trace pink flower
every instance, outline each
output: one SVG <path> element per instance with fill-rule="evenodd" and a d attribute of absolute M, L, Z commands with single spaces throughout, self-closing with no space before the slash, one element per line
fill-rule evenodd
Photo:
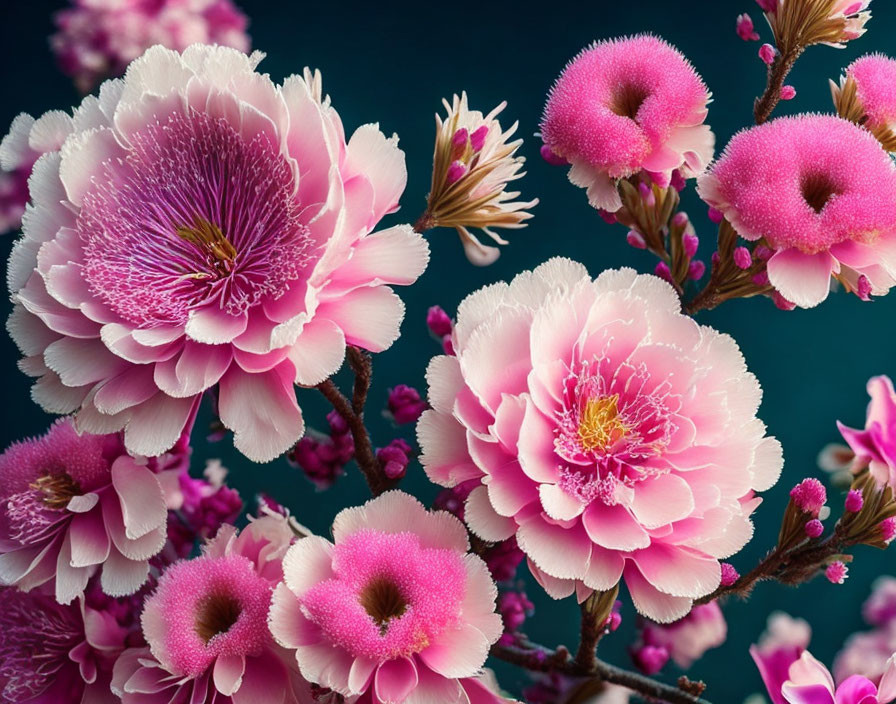
<path fill-rule="evenodd" d="M 829 671 L 806 650 L 789 668 L 787 680 L 782 683 L 780 687 L 767 688 L 775 704 L 890 704 L 896 697 L 896 655 L 890 659 L 887 670 L 878 687 L 864 676 L 856 675 L 850 676 L 836 687 Z"/>
<path fill-rule="evenodd" d="M 427 406 L 426 402 L 421 400 L 420 393 L 414 388 L 404 384 L 400 384 L 389 390 L 388 401 L 388 412 L 394 422 L 399 425 L 416 422 Z"/>
<path fill-rule="evenodd" d="M 876 295 L 884 294 L 893 285 L 896 274 L 896 167 L 871 134 L 842 118 L 820 115 L 805 115 L 774 120 L 736 134 L 712 168 L 698 180 L 698 191 L 705 201 L 722 212 L 740 236 L 751 241 L 761 240 L 776 252 L 766 263 L 770 283 L 789 301 L 801 307 L 812 307 L 827 298 L 832 274 L 850 290 L 857 290 L 859 275 L 867 276 Z"/>
<path fill-rule="evenodd" d="M 113 664 L 125 646 L 126 632 L 107 611 L 95 609 L 85 605 L 83 598 L 70 605 L 60 605 L 51 598 L 36 592 L 26 593 L 5 587 L 0 594 L 0 701 L 18 704 L 64 702 L 74 704 L 95 704 L 108 701 Z"/>
<path fill-rule="evenodd" d="M 825 571 L 825 575 L 829 582 L 836 585 L 843 585 L 848 576 L 848 567 L 841 561 L 836 561 L 828 565 Z"/>
<path fill-rule="evenodd" d="M 555 599 L 578 591 L 578 598 L 613 588 L 623 576 L 638 611 L 658 622 L 672 622 L 688 613 L 693 599 L 715 590 L 721 577 L 719 560 L 738 551 L 752 536 L 750 514 L 759 501 L 753 491 L 772 487 L 781 469 L 781 448 L 755 416 L 761 392 L 733 340 L 684 316 L 673 288 L 655 277 L 628 270 L 610 270 L 593 282 L 582 264 L 555 258 L 507 283 L 494 284 L 471 295 L 460 306 L 452 340 L 458 357 L 435 357 L 427 372 L 430 404 L 417 426 L 427 476 L 444 487 L 471 480 L 480 483 L 466 499 L 465 519 L 474 533 L 491 542 L 515 535 L 534 575 Z"/>
<path fill-rule="evenodd" d="M 314 535 L 299 541 L 290 549 L 284 561 L 285 582 L 276 588 L 270 615 L 270 629 L 280 644 L 294 651 L 300 669 L 308 679 L 346 696 L 362 695 L 357 701 L 378 704 L 419 704 L 432 701 L 456 701 L 483 665 L 490 647 L 502 635 L 502 620 L 495 610 L 496 588 L 481 558 L 467 553 L 469 542 L 462 523 L 446 512 L 429 513 L 410 495 L 392 490 L 360 507 L 345 509 L 337 515 L 333 527 L 334 543 Z"/>
<path fill-rule="evenodd" d="M 254 521 L 238 535 L 232 526 L 225 526 L 197 559 L 175 563 L 165 570 L 154 593 L 146 601 L 142 617 L 143 632 L 149 647 L 130 649 L 121 656 L 115 666 L 111 690 L 126 704 L 166 704 L 170 701 L 222 701 L 243 704 L 271 701 L 298 704 L 310 702 L 310 685 L 302 678 L 288 653 L 276 645 L 266 625 L 273 587 L 283 577 L 282 560 L 293 537 L 286 517 L 271 514 Z"/>
<path fill-rule="evenodd" d="M 694 607 L 683 619 L 668 625 L 648 623 L 644 626 L 643 633 L 644 642 L 649 645 L 666 648 L 673 661 L 681 668 L 687 669 L 707 651 L 723 644 L 727 638 L 727 624 L 720 608 L 715 601 Z"/>
<path fill-rule="evenodd" d="M 758 643 L 750 648 L 750 653 L 771 696 L 773 704 L 788 704 L 781 694 L 781 687 L 788 678 L 791 665 L 799 659 L 808 646 L 811 636 L 811 629 L 808 623 L 801 619 L 794 619 L 782 612 L 776 612 L 769 617 L 767 630 Z"/>
<path fill-rule="evenodd" d="M 737 17 L 736 30 L 738 37 L 745 41 L 757 41 L 761 38 L 755 30 L 753 21 L 749 14 L 743 13 Z"/>
<path fill-rule="evenodd" d="M 542 139 L 552 152 L 572 163 L 568 178 L 573 184 L 587 189 L 591 206 L 614 213 L 623 206 L 616 188 L 616 180 L 644 171 L 663 175 L 667 182 L 676 169 L 686 176 L 699 174 L 712 158 L 715 137 L 705 122 L 710 95 L 702 79 L 679 51 L 658 37 L 647 35 L 598 42 L 584 50 L 568 64 L 550 91 L 541 124 Z"/>
<path fill-rule="evenodd" d="M 861 675 L 874 683 L 879 684 L 888 667 L 889 661 L 896 649 L 896 630 L 890 625 L 870 631 L 857 633 L 849 637 L 835 659 L 833 669 L 836 681 L 841 682 L 854 675 Z"/>
<path fill-rule="evenodd" d="M 888 576 L 878 577 L 874 583 L 872 593 L 863 606 L 862 613 L 866 622 L 879 627 L 886 626 L 896 621 L 896 578 Z"/>
<path fill-rule="evenodd" d="M 58 31 L 49 41 L 62 71 L 73 78 L 78 88 L 86 94 L 104 79 L 123 74 L 128 64 L 150 47 L 157 44 L 180 51 L 195 43 L 228 46 L 245 52 L 249 50 L 250 40 L 246 33 L 248 18 L 229 0 L 71 0 L 72 7 L 59 12 L 53 17 Z"/>
<path fill-rule="evenodd" d="M 26 204 L 28 200 L 28 181 L 35 163 L 41 154 L 29 145 L 29 134 L 35 122 L 31 116 L 21 113 L 14 120 L 7 135 L 0 146 L 0 234 L 6 234 L 18 230 L 21 226 Z"/>
<path fill-rule="evenodd" d="M 319 73 L 287 78 L 282 88 L 254 70 L 263 55 L 248 57 L 233 49 L 196 45 L 179 54 L 156 46 L 132 64 L 123 80 L 106 83 L 98 98 L 87 97 L 72 118 L 56 111 L 43 118 L 46 130 L 57 129 L 56 152 L 48 148 L 34 169 L 31 210 L 9 266 L 10 286 L 16 305 L 8 326 L 36 380 L 33 396 L 48 412 L 74 413 L 79 431 L 108 432 L 124 428 L 126 445 L 133 454 L 157 455 L 173 445 L 204 392 L 217 385 L 219 418 L 234 434 L 235 446 L 254 461 L 270 461 L 294 445 L 305 429 L 293 385 L 316 385 L 341 367 L 346 343 L 379 352 L 396 340 L 405 307 L 387 284 L 412 284 L 427 265 L 429 247 L 406 225 L 369 235 L 383 214 L 395 211 L 406 179 L 403 153 L 373 125 L 362 126 L 346 143 L 338 115 L 323 96 Z"/>
<path fill-rule="evenodd" d="M 871 400 L 868 407 L 865 429 L 861 430 L 853 429 L 838 421 L 838 427 L 845 440 L 862 465 L 867 464 L 871 472 L 879 483 L 896 487 L 896 391 L 890 378 L 882 375 L 871 378 L 867 384 L 867 390 Z"/>
<path fill-rule="evenodd" d="M 857 97 L 867 118 L 866 125 L 872 129 L 882 127 L 893 129 L 896 125 L 896 65 L 896 60 L 881 54 L 870 54 L 862 57 L 853 62 L 846 70 L 846 76 L 855 81 Z"/>
<path fill-rule="evenodd" d="M 119 597 L 135 592 L 147 579 L 149 559 L 161 551 L 166 539 L 167 507 L 160 477 L 153 469 L 163 468 L 170 458 L 150 461 L 134 459 L 125 452 L 119 435 L 78 435 L 69 419 L 58 420 L 44 436 L 12 444 L 0 457 L 0 498 L 4 512 L 0 527 L 0 582 L 27 591 L 50 582 L 58 602 L 68 604 L 83 592 L 91 575 L 101 569 L 101 583 L 105 593 Z"/>

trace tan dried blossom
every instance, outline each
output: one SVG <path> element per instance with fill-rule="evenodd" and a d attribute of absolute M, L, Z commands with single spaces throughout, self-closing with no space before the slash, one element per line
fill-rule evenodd
<path fill-rule="evenodd" d="M 838 48 L 844 47 L 846 42 L 857 38 L 866 32 L 865 25 L 872 15 L 868 9 L 872 0 L 766 0 L 761 3 L 766 9 L 765 15 L 773 32 L 778 50 L 785 56 L 815 44 L 825 44 Z"/>

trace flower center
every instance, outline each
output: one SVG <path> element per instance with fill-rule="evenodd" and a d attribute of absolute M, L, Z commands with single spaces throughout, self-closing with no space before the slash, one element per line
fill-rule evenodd
<path fill-rule="evenodd" d="M 614 88 L 612 98 L 609 105 L 609 109 L 615 114 L 619 116 L 628 118 L 636 121 L 639 110 L 649 96 L 649 91 L 642 86 L 629 83 L 624 83 Z"/>
<path fill-rule="evenodd" d="M 230 595 L 210 596 L 198 606 L 195 630 L 204 643 L 208 644 L 215 636 L 226 633 L 237 623 L 242 612 L 241 606 L 238 600 Z"/>
<path fill-rule="evenodd" d="M 606 451 L 626 436 L 627 426 L 620 420 L 618 407 L 619 395 L 615 394 L 606 397 L 591 398 L 586 401 L 581 411 L 578 426 L 578 436 L 580 445 L 585 452 Z"/>
<path fill-rule="evenodd" d="M 43 475 L 30 484 L 30 488 L 42 494 L 42 502 L 48 509 L 61 510 L 66 508 L 71 498 L 82 494 L 81 488 L 75 480 L 65 472 Z"/>
<path fill-rule="evenodd" d="M 194 309 L 212 306 L 237 317 L 267 300 L 277 300 L 293 287 L 303 286 L 313 261 L 312 243 L 305 220 L 309 215 L 296 198 L 296 177 L 293 167 L 266 135 L 246 138 L 226 121 L 200 112 L 175 115 L 130 137 L 126 157 L 107 160 L 93 179 L 78 215 L 77 229 L 84 246 L 84 276 L 93 293 L 124 319 L 142 328 L 185 324 Z"/>
<path fill-rule="evenodd" d="M 821 212 L 830 200 L 841 192 L 839 188 L 833 183 L 827 175 L 823 174 L 810 174 L 802 178 L 800 186 L 802 195 L 804 199 L 813 210 L 817 214 Z"/>
<path fill-rule="evenodd" d="M 405 599 L 399 587 L 391 580 L 386 577 L 376 577 L 360 592 L 359 602 L 365 610 L 374 620 L 380 628 L 381 634 L 385 634 L 388 629 L 388 625 L 391 620 L 402 616 L 408 608 L 408 603 Z"/>

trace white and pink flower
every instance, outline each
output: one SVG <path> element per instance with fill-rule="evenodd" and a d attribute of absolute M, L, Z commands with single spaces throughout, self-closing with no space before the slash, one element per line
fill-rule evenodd
<path fill-rule="evenodd" d="M 128 649 L 115 664 L 112 690 L 124 704 L 167 704 L 171 702 L 231 702 L 235 704 L 270 702 L 280 704 L 310 704 L 310 687 L 296 667 L 291 655 L 275 643 L 266 625 L 274 586 L 283 576 L 281 562 L 294 536 L 285 516 L 271 515 L 256 519 L 238 535 L 232 526 L 224 526 L 197 559 L 177 562 L 165 570 L 154 593 L 147 599 L 142 616 L 142 630 L 149 647 Z"/>
<path fill-rule="evenodd" d="M 296 542 L 284 560 L 285 582 L 277 586 L 270 615 L 270 629 L 279 643 L 294 652 L 300 669 L 308 679 L 358 701 L 376 704 L 473 704 L 497 700 L 477 677 L 492 645 L 501 635 L 503 622 L 495 610 L 496 588 L 482 559 L 467 552 L 470 544 L 462 522 L 447 512 L 429 512 L 414 498 L 400 491 L 387 492 L 361 507 L 347 508 L 337 515 L 333 527 L 334 543 L 314 535 Z"/>
<path fill-rule="evenodd" d="M 674 171 L 685 177 L 698 175 L 712 159 L 715 137 L 705 122 L 710 94 L 704 82 L 684 56 L 670 44 L 653 35 L 639 35 L 619 39 L 597 42 L 571 60 L 551 89 L 541 123 L 541 135 L 550 154 L 570 162 L 569 180 L 575 185 L 586 188 L 591 206 L 615 213 L 623 205 L 616 187 L 617 180 L 645 171 L 654 175 L 657 181 L 668 184 Z"/>
<path fill-rule="evenodd" d="M 779 687 L 767 687 L 774 704 L 891 704 L 896 698 L 896 654 L 890 658 L 887 669 L 878 686 L 861 675 L 852 675 L 837 685 L 827 668 L 806 650 L 789 668 L 787 678 Z"/>
<path fill-rule="evenodd" d="M 84 592 L 88 579 L 100 569 L 102 590 L 115 597 L 134 593 L 147 579 L 150 559 L 161 551 L 166 541 L 167 510 L 163 474 L 180 475 L 184 459 L 178 455 L 165 456 L 148 461 L 135 459 L 125 452 L 120 435 L 79 435 L 68 418 L 56 422 L 44 436 L 12 444 L 0 457 L 0 583 L 27 591 L 48 584 L 60 603 L 67 604 Z"/>
<path fill-rule="evenodd" d="M 887 484 L 896 489 L 896 391 L 889 377 L 883 375 L 870 378 L 867 384 L 867 390 L 871 400 L 868 407 L 864 429 L 853 429 L 838 421 L 838 428 L 856 457 L 853 464 L 857 467 L 867 466 L 880 485 Z"/>
<path fill-rule="evenodd" d="M 24 369 L 37 378 L 33 397 L 50 413 L 74 413 L 78 429 L 96 433 L 124 429 L 125 444 L 132 453 L 154 456 L 173 446 L 204 392 L 217 385 L 219 418 L 233 433 L 236 447 L 254 461 L 268 461 L 283 453 L 303 435 L 304 424 L 293 386 L 318 384 L 341 367 L 347 343 L 372 351 L 386 350 L 397 337 L 405 307 L 388 286 L 412 284 L 427 266 L 428 246 L 408 225 L 369 234 L 383 216 L 396 210 L 407 178 L 402 151 L 373 124 L 361 126 L 347 142 L 338 116 L 322 92 L 320 75 L 309 71 L 277 85 L 255 70 L 262 54 L 247 56 L 233 49 L 197 45 L 179 53 L 155 46 L 131 65 L 124 79 L 106 82 L 97 97 L 87 97 L 71 116 L 55 111 L 34 123 L 28 143 L 44 152 L 35 167 L 23 239 L 17 243 L 9 264 L 9 282 L 15 305 L 8 328 L 25 356 Z"/>
<path fill-rule="evenodd" d="M 684 316 L 673 288 L 656 277 L 625 270 L 609 270 L 593 281 L 581 264 L 555 258 L 509 283 L 498 283 L 474 293 L 461 303 L 451 342 L 457 356 L 439 356 L 430 363 L 428 374 L 430 405 L 417 426 L 423 465 L 432 481 L 449 487 L 472 479 L 482 483 L 466 499 L 465 518 L 472 531 L 487 541 L 501 541 L 514 534 L 535 576 L 555 599 L 577 592 L 581 600 L 594 590 L 607 591 L 624 579 L 638 611 L 658 622 L 671 622 L 687 614 L 694 599 L 714 591 L 721 581 L 720 560 L 738 551 L 752 536 L 751 513 L 760 500 L 754 492 L 772 487 L 782 467 L 781 447 L 756 416 L 762 392 L 733 340 Z"/>

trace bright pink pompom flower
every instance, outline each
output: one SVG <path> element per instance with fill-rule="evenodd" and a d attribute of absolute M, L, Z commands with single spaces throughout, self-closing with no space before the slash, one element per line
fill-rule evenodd
<path fill-rule="evenodd" d="M 583 51 L 568 64 L 550 92 L 541 123 L 541 136 L 552 153 L 571 162 L 569 177 L 573 184 L 586 188 L 591 206 L 614 212 L 622 206 L 614 181 L 644 171 L 663 175 L 665 182 L 677 168 L 685 176 L 692 176 L 702 171 L 712 157 L 715 137 L 705 122 L 710 95 L 700 76 L 678 50 L 658 37 L 646 34 L 621 39 L 598 42 Z"/>
<path fill-rule="evenodd" d="M 857 96 L 868 119 L 867 124 L 868 128 L 896 127 L 896 60 L 881 54 L 870 54 L 862 57 L 853 62 L 846 70 L 846 75 L 855 81 Z"/>
<path fill-rule="evenodd" d="M 14 444 L 0 456 L 0 583 L 27 590 L 52 582 L 58 602 L 67 604 L 83 592 L 89 578 L 100 568 L 102 589 L 109 595 L 122 596 L 135 592 L 147 579 L 150 559 L 162 550 L 166 537 L 167 507 L 159 470 L 181 474 L 183 457 L 173 455 L 138 462 L 126 453 L 119 435 L 78 435 L 69 419 L 56 422 L 44 436 Z"/>
<path fill-rule="evenodd" d="M 281 87 L 254 70 L 262 56 L 220 47 L 193 46 L 181 54 L 155 46 L 131 65 L 125 79 L 106 82 L 98 98 L 87 97 L 72 117 L 56 111 L 35 122 L 29 138 L 47 150 L 35 166 L 24 230 L 9 263 L 10 288 L 16 304 L 8 328 L 25 356 L 25 369 L 38 378 L 32 395 L 48 412 L 75 413 L 78 430 L 103 433 L 125 428 L 125 444 L 132 453 L 155 456 L 173 446 L 203 392 L 218 384 L 218 409 L 223 425 L 234 431 L 236 447 L 254 461 L 269 461 L 292 447 L 305 431 L 293 384 L 316 385 L 340 368 L 347 343 L 380 352 L 396 339 L 405 308 L 387 284 L 412 284 L 428 264 L 428 245 L 407 225 L 369 234 L 382 216 L 395 210 L 407 179 L 403 153 L 373 125 L 361 126 L 346 144 L 340 119 L 323 95 L 319 74 L 289 77 Z"/>
<path fill-rule="evenodd" d="M 871 472 L 880 484 L 887 484 L 896 489 L 896 391 L 890 378 L 884 375 L 873 377 L 868 381 L 867 390 L 871 400 L 868 406 L 865 428 L 861 430 L 850 428 L 838 421 L 838 428 L 851 449 L 863 464 L 867 463 Z"/>
<path fill-rule="evenodd" d="M 693 599 L 712 592 L 720 583 L 720 560 L 741 549 L 753 532 L 749 516 L 759 501 L 753 491 L 772 487 L 782 467 L 781 447 L 755 416 L 762 393 L 733 340 L 684 316 L 672 287 L 656 277 L 625 270 L 606 271 L 594 282 L 581 264 L 556 258 L 506 283 L 497 283 L 473 294 L 460 304 L 452 341 L 457 357 L 437 356 L 427 370 L 430 405 L 417 426 L 423 464 L 431 480 L 447 487 L 474 479 L 482 482 L 467 498 L 464 518 L 476 535 L 493 542 L 515 535 L 536 577 L 554 598 L 577 592 L 581 600 L 593 590 L 609 590 L 623 578 L 639 611 L 655 621 L 670 622 L 688 613 Z"/>
<path fill-rule="evenodd" d="M 128 64 L 150 47 L 157 44 L 180 51 L 195 43 L 228 46 L 247 53 L 251 42 L 246 33 L 248 18 L 229 0 L 71 0 L 71 7 L 56 13 L 54 20 L 58 31 L 49 40 L 62 71 L 73 78 L 77 87 L 84 93 L 88 93 L 102 80 L 123 74 Z"/>
<path fill-rule="evenodd" d="M 474 677 L 481 671 L 491 645 L 501 636 L 503 622 L 495 610 L 496 588 L 482 559 L 469 553 L 468 535 L 460 521 L 447 512 L 427 512 L 417 499 L 396 490 L 384 494 L 362 506 L 343 510 L 333 522 L 334 544 L 315 535 L 296 542 L 284 560 L 285 582 L 276 588 L 270 616 L 270 629 L 279 643 L 295 652 L 299 668 L 307 678 L 346 696 L 361 695 L 357 701 L 375 704 L 424 704 L 435 701 L 465 704 L 483 693 Z"/>
<path fill-rule="evenodd" d="M 115 665 L 112 690 L 124 704 L 167 704 L 171 702 L 224 702 L 235 704 L 310 704 L 310 686 L 300 675 L 291 656 L 275 643 L 266 625 L 274 585 L 282 579 L 282 559 L 294 536 L 284 515 L 269 515 L 256 520 L 238 534 L 232 526 L 224 526 L 197 559 L 177 562 L 165 570 L 154 593 L 147 599 L 142 616 L 143 635 L 150 647 L 126 650 Z"/>
<path fill-rule="evenodd" d="M 804 115 L 777 119 L 736 134 L 712 168 L 699 179 L 698 192 L 708 204 L 722 212 L 740 236 L 751 241 L 763 239 L 775 252 L 766 265 L 771 284 L 789 301 L 801 307 L 813 307 L 827 298 L 832 274 L 857 292 L 861 275 L 871 286 L 871 293 L 885 294 L 896 280 L 896 166 L 871 133 L 837 116 Z"/>

